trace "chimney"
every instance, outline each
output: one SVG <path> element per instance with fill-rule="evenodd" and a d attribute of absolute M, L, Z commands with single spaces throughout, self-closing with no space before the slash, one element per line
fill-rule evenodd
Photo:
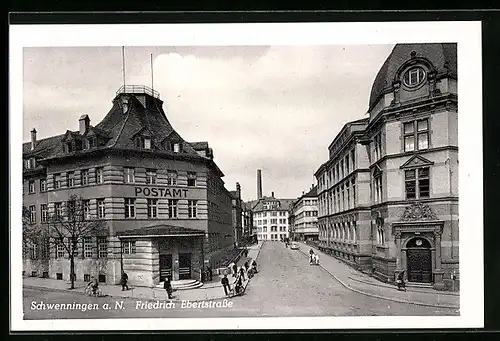
<path fill-rule="evenodd" d="M 34 130 L 31 130 L 31 150 L 34 150 L 36 145 L 37 140 L 36 137 L 36 133 L 37 133 L 36 129 L 32 129 Z"/>
<path fill-rule="evenodd" d="M 262 197 L 262 176 L 261 171 L 259 168 L 257 171 L 257 199 L 261 199 Z"/>
<path fill-rule="evenodd" d="M 236 185 L 236 189 L 238 198 L 241 198 L 241 187 L 239 183 L 237 181 Z"/>
<path fill-rule="evenodd" d="M 275 191 L 271 192 L 271 197 L 274 198 L 274 192 Z"/>
<path fill-rule="evenodd" d="M 83 135 L 88 131 L 90 124 L 90 120 L 88 116 L 88 115 L 84 114 L 86 115 L 82 115 L 79 120 L 79 132 L 82 136 Z"/>

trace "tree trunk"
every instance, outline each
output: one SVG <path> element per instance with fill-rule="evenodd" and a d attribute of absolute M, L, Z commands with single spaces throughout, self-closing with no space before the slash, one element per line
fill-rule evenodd
<path fill-rule="evenodd" d="M 74 260 L 74 254 L 75 253 L 71 252 L 70 257 L 70 273 L 71 287 L 69 288 L 73 289 L 75 288 L 74 285 L 75 276 L 74 275 L 74 265 L 75 267 Z"/>

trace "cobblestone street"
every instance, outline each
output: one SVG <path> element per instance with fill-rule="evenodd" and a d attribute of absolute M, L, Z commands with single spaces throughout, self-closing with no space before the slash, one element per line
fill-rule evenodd
<path fill-rule="evenodd" d="M 264 242 L 257 259 L 259 273 L 251 279 L 244 296 L 228 299 L 233 303 L 230 308 L 182 309 L 179 301 L 173 309 L 146 310 L 135 308 L 138 300 L 154 302 L 153 298 L 122 298 L 110 296 L 101 298 L 90 298 L 75 292 L 54 291 L 50 289 L 24 288 L 24 310 L 26 319 L 69 318 L 115 318 L 138 317 L 254 317 L 263 316 L 274 317 L 297 316 L 405 316 L 458 315 L 458 309 L 431 307 L 396 302 L 367 296 L 346 288 L 322 267 L 309 265 L 307 255 L 301 250 L 291 250 L 279 242 Z M 124 309 L 76 311 L 39 311 L 31 309 L 31 302 L 43 300 L 53 303 L 98 303 L 102 305 L 107 302 L 113 308 L 116 302 L 124 301 Z M 189 299 L 187 290 L 181 299 Z M 339 267 L 340 271 L 350 271 L 346 268 Z M 337 274 L 341 277 L 346 274 Z"/>

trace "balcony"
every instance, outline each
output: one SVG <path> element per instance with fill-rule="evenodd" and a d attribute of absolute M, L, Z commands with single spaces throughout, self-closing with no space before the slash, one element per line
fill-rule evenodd
<path fill-rule="evenodd" d="M 123 94 L 121 93 L 132 94 L 146 94 L 155 98 L 160 99 L 160 95 L 158 91 L 156 91 L 149 87 L 142 85 L 124 85 L 126 86 L 122 86 L 117 90 L 116 95 Z"/>

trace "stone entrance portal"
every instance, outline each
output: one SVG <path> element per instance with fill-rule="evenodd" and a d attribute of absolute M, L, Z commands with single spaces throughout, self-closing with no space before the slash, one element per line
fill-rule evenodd
<path fill-rule="evenodd" d="M 420 238 L 412 238 L 407 244 L 407 277 L 409 282 L 431 283 L 432 281 L 431 244 L 426 239 Z"/>

